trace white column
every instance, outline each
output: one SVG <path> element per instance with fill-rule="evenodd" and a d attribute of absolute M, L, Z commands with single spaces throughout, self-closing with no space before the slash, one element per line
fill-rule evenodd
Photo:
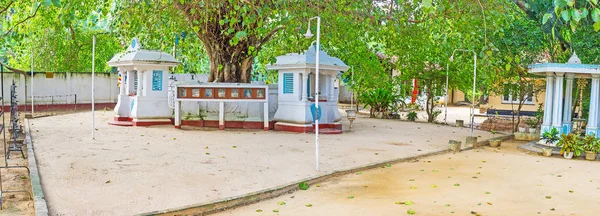
<path fill-rule="evenodd" d="M 224 102 L 222 101 L 220 102 L 219 103 L 219 130 L 224 130 Z M 216 94 L 216 92 L 213 93 Z"/>
<path fill-rule="evenodd" d="M 591 90 L 590 99 L 590 103 L 588 120 L 586 130 L 586 134 L 594 134 L 598 137 L 597 131 L 598 101 L 600 80 L 599 79 L 600 75 L 592 75 Z"/>
<path fill-rule="evenodd" d="M 121 75 L 121 82 L 119 90 L 119 95 L 126 95 L 125 93 L 126 89 L 125 76 L 127 73 L 127 71 L 125 71 L 119 70 L 119 74 Z"/>
<path fill-rule="evenodd" d="M 143 73 L 144 75 L 143 71 L 137 71 L 137 78 L 138 82 L 137 91 L 137 96 L 140 97 L 142 96 L 143 80 L 144 80 L 143 77 Z"/>
<path fill-rule="evenodd" d="M 267 131 L 269 130 L 269 105 L 268 100 L 267 98 L 267 102 L 264 103 L 263 113 L 264 117 L 264 130 Z M 265 97 L 268 98 L 268 91 L 267 89 Z"/>
<path fill-rule="evenodd" d="M 562 125 L 563 103 L 563 83 L 564 79 L 563 77 L 564 73 L 556 73 L 555 83 L 554 88 L 553 107 L 552 112 L 552 128 L 557 128 L 560 132 L 561 130 Z"/>
<path fill-rule="evenodd" d="M 554 77 L 553 73 L 548 72 L 547 75 L 546 79 L 545 104 L 543 122 L 540 133 L 542 134 L 545 132 L 550 130 L 550 127 L 552 123 L 552 111 L 553 105 L 552 100 L 553 102 L 554 82 Z"/>
<path fill-rule="evenodd" d="M 563 115 L 562 129 L 562 133 L 567 134 L 571 133 L 572 129 L 572 104 L 573 94 L 572 90 L 573 88 L 573 84 L 574 74 L 567 74 L 566 77 L 565 97 L 563 109 L 564 110 Z"/>
<path fill-rule="evenodd" d="M 310 86 L 307 86 L 308 82 L 308 78 L 309 74 L 308 72 L 304 72 L 306 73 L 302 73 L 302 80 L 301 86 L 303 90 L 302 91 L 302 96 L 301 98 L 303 102 L 305 102 L 307 101 L 308 93 L 308 88 L 310 88 Z"/>
<path fill-rule="evenodd" d="M 175 115 L 175 128 L 181 128 L 181 116 L 180 112 L 181 108 L 181 101 L 176 100 L 175 103 L 175 109 L 174 107 Z"/>

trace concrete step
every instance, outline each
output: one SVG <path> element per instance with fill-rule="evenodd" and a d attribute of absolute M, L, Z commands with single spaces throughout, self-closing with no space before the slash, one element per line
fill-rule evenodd
<path fill-rule="evenodd" d="M 108 124 L 118 126 L 133 126 L 133 122 L 127 121 L 111 121 L 109 122 L 108 123 Z"/>
<path fill-rule="evenodd" d="M 319 134 L 340 134 L 344 131 L 338 129 L 330 128 L 322 128 L 324 129 L 319 129 Z"/>

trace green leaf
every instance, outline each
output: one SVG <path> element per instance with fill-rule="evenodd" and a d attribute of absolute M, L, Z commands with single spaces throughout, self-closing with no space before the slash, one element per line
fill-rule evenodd
<path fill-rule="evenodd" d="M 307 204 L 304 206 L 308 207 L 312 207 L 314 205 L 310 204 Z"/>
<path fill-rule="evenodd" d="M 282 201 L 278 202 L 278 205 L 286 205 L 286 202 Z"/>
<path fill-rule="evenodd" d="M 240 31 L 236 33 L 236 37 L 240 39 L 247 37 L 247 33 L 244 31 Z"/>
<path fill-rule="evenodd" d="M 591 0 L 591 1 L 594 5 L 598 3 L 598 0 Z"/>
<path fill-rule="evenodd" d="M 348 199 L 354 199 L 354 196 L 348 196 Z"/>
<path fill-rule="evenodd" d="M 573 7 L 575 3 L 575 0 L 565 0 L 567 5 L 570 7 Z"/>
<path fill-rule="evenodd" d="M 587 8 L 583 8 L 582 10 L 581 8 L 581 14 L 583 15 L 581 15 L 583 19 L 584 19 L 588 16 L 589 12 Z"/>
<path fill-rule="evenodd" d="M 561 8 L 566 6 L 568 4 L 564 1 L 566 0 L 554 0 L 554 6 L 557 8 Z"/>
<path fill-rule="evenodd" d="M 60 0 L 52 0 L 53 5 L 57 7 L 60 7 Z"/>
<path fill-rule="evenodd" d="M 506 64 L 505 67 L 506 71 L 510 71 L 511 67 L 511 65 L 510 64 Z"/>
<path fill-rule="evenodd" d="M 273 212 L 278 213 L 279 211 L 280 210 L 274 209 Z"/>
<path fill-rule="evenodd" d="M 41 3 L 43 4 L 41 5 L 46 7 L 51 5 L 52 4 L 52 0 L 45 0 Z"/>
<path fill-rule="evenodd" d="M 561 12 L 561 16 L 565 22 L 569 22 L 569 21 L 571 17 L 571 16 L 568 10 L 564 10 Z"/>
<path fill-rule="evenodd" d="M 573 9 L 572 8 L 571 15 L 572 18 L 575 22 L 579 22 L 582 18 L 582 14 L 579 10 Z"/>
<path fill-rule="evenodd" d="M 306 182 L 301 182 L 299 185 L 299 189 L 302 190 L 306 190 L 310 187 L 309 186 Z"/>
<path fill-rule="evenodd" d="M 257 209 L 256 212 L 262 212 L 262 210 L 261 209 Z"/>
<path fill-rule="evenodd" d="M 412 215 L 416 214 L 416 212 L 414 210 L 410 209 L 408 211 L 407 209 L 407 214 Z"/>
<path fill-rule="evenodd" d="M 591 16 L 592 20 L 595 22 L 600 22 L 600 9 L 596 8 L 593 11 L 592 9 Z"/>
<path fill-rule="evenodd" d="M 545 13 L 547 14 L 544 14 L 542 22 L 542 24 L 546 24 L 550 18 L 552 18 L 553 15 L 549 13 Z"/>
<path fill-rule="evenodd" d="M 594 31 L 598 32 L 599 30 L 600 32 L 600 22 L 596 22 L 595 24 L 594 22 L 593 28 L 594 26 Z"/>

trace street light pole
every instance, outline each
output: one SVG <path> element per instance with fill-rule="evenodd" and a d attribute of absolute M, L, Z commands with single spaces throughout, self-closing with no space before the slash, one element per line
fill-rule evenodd
<path fill-rule="evenodd" d="M 319 98 L 320 94 L 319 89 L 319 68 L 320 38 L 320 26 L 321 20 L 319 16 L 308 19 L 308 28 L 306 34 L 304 35 L 306 38 L 310 38 L 314 35 L 310 31 L 310 21 L 317 18 L 316 53 L 316 64 L 315 68 L 316 72 L 315 79 L 315 92 L 316 96 L 315 103 L 315 145 L 316 167 L 316 171 L 319 171 L 319 115 L 320 117 L 319 108 Z"/>
<path fill-rule="evenodd" d="M 472 105 L 470 113 L 470 119 L 471 125 L 470 136 L 473 136 L 474 130 L 474 115 L 475 111 L 474 111 L 476 87 L 476 77 L 477 69 L 476 65 L 477 61 L 477 57 L 476 53 L 472 50 L 459 49 L 455 49 L 452 54 L 452 55 L 449 60 L 452 61 L 454 60 L 454 55 L 456 51 L 467 52 L 472 52 L 474 56 L 474 65 L 473 82 L 472 99 L 471 104 L 472 102 Z"/>
<path fill-rule="evenodd" d="M 445 99 L 445 107 L 444 115 L 445 113 L 444 119 L 444 121 L 447 125 L 447 121 L 448 99 L 449 94 L 448 93 L 448 88 L 449 70 L 449 63 L 447 63 L 446 79 L 445 94 L 446 94 Z"/>

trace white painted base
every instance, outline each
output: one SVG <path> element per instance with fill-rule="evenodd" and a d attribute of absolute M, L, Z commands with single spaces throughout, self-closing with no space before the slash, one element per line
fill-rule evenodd
<path fill-rule="evenodd" d="M 115 115 L 121 117 L 129 117 L 131 113 L 130 110 L 130 96 L 124 95 L 119 95 L 118 97 L 118 101 L 114 109 Z"/>

